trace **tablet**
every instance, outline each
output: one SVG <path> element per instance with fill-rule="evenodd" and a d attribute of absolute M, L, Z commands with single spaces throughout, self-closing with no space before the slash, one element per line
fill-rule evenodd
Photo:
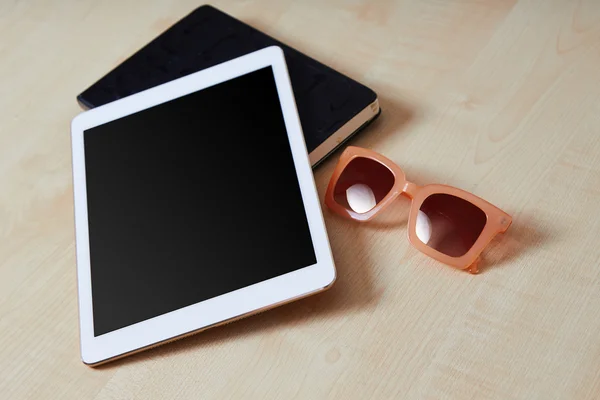
<path fill-rule="evenodd" d="M 325 290 L 335 281 L 335 269 L 283 53 L 279 47 L 269 47 L 80 114 L 72 121 L 72 141 L 81 352 L 83 363 L 95 365 Z"/>

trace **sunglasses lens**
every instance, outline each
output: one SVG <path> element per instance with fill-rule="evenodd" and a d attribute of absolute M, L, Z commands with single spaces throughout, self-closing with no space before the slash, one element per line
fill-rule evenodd
<path fill-rule="evenodd" d="M 390 191 L 394 185 L 395 179 L 391 171 L 381 163 L 367 158 L 359 157 L 352 160 L 346 167 L 340 176 L 334 190 L 334 198 L 337 203 L 344 207 L 357 213 L 366 213 L 375 207 Z"/>
<path fill-rule="evenodd" d="M 425 199 L 418 212 L 416 224 L 416 234 L 421 241 L 430 247 L 442 253 L 452 257 L 460 257 L 467 253 L 478 239 L 487 221 L 486 214 L 477 206 L 461 198 L 447 194 L 433 194 Z"/>

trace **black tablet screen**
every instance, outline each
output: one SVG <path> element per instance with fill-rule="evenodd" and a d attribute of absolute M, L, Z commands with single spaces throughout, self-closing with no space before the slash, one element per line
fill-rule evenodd
<path fill-rule="evenodd" d="M 84 131 L 93 309 L 94 333 L 97 336 L 317 263 L 272 71 L 268 67 Z"/>

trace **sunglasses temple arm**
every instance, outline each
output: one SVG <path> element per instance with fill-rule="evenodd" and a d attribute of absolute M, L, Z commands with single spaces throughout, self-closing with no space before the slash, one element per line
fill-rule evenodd
<path fill-rule="evenodd" d="M 512 223 L 512 217 L 510 217 L 507 213 L 505 216 L 501 218 L 500 223 L 501 224 L 500 233 L 505 233 L 508 229 Z"/>
<path fill-rule="evenodd" d="M 473 274 L 478 274 L 479 272 L 479 264 L 481 260 L 482 259 L 478 256 L 476 260 L 469 266 L 468 266 L 466 270 L 470 273 Z"/>

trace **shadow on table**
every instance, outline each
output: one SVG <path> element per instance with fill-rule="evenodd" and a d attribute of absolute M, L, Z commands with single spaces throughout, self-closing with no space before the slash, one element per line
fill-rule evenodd
<path fill-rule="evenodd" d="M 548 244 L 552 240 L 557 240 L 558 232 L 554 231 L 548 224 L 542 224 L 535 216 L 525 213 L 521 213 L 513 217 L 513 222 L 506 233 L 497 235 L 486 249 L 482 255 L 482 262 L 480 266 L 480 273 L 484 273 L 490 269 L 504 267 L 517 260 L 528 252 L 535 249 Z"/>
<path fill-rule="evenodd" d="M 324 213 L 338 275 L 335 284 L 327 291 L 235 322 L 211 329 L 178 341 L 141 352 L 98 367 L 102 369 L 110 369 L 125 364 L 187 351 L 202 346 L 209 346 L 251 335 L 263 335 L 268 332 L 299 324 L 325 320 L 335 316 L 345 315 L 374 308 L 378 301 L 380 294 L 373 288 L 369 247 L 366 243 L 370 232 L 362 226 L 358 227 L 356 222 L 335 217 L 324 208 Z M 413 113 L 402 106 L 384 98 L 380 99 L 382 104 L 383 114 L 359 135 L 372 145 L 390 135 L 402 133 L 402 129 L 412 120 Z M 325 164 L 317 169 L 315 175 L 321 174 L 321 180 L 328 180 L 332 170 L 339 155 L 334 154 Z M 397 215 L 401 220 L 403 212 L 399 205 Z M 396 206 L 391 206 L 389 215 L 393 217 Z M 375 222 L 384 227 L 385 222 Z M 347 234 L 353 230 L 355 234 Z"/>

